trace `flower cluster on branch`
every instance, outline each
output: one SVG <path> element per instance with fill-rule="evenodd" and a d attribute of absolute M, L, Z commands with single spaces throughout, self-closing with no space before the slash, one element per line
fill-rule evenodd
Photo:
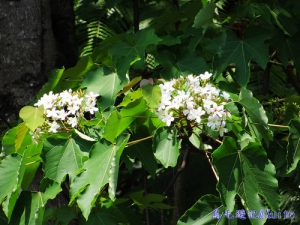
<path fill-rule="evenodd" d="M 74 92 L 70 89 L 57 94 L 54 94 L 52 91 L 48 94 L 44 94 L 38 101 L 34 106 L 39 107 L 43 107 L 44 111 L 44 116 L 46 119 L 43 125 L 35 130 L 35 132 L 31 132 L 32 138 L 36 141 L 40 137 L 42 133 L 56 133 L 63 130 L 70 130 L 78 125 L 79 121 L 83 118 L 85 113 L 88 112 L 93 115 L 99 108 L 95 107 L 97 98 L 99 95 L 92 92 L 85 94 L 80 91 Z"/>
<path fill-rule="evenodd" d="M 214 131 L 218 131 L 221 137 L 228 131 L 226 127 L 226 116 L 231 117 L 230 112 L 224 108 L 224 105 L 230 101 L 230 97 L 228 93 L 220 90 L 210 83 L 209 80 L 212 74 L 207 72 L 198 76 L 190 75 L 169 81 L 159 85 L 162 95 L 161 100 L 155 112 L 161 120 L 169 127 L 178 117 L 179 121 L 186 120 L 187 124 L 194 126 L 205 125 Z"/>

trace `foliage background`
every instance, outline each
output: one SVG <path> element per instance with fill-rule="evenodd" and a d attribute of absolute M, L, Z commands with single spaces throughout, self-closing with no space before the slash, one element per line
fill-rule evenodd
<path fill-rule="evenodd" d="M 31 143 L 28 127 L 22 123 L 8 131 L 2 139 L 0 197 L 3 211 L 1 224 L 67 224 L 71 221 L 81 224 L 224 224 L 230 223 L 273 224 L 299 224 L 299 145 L 299 96 L 300 90 L 298 73 L 300 64 L 299 49 L 299 17 L 297 13 L 300 5 L 294 1 L 204 1 L 101 1 L 83 0 L 74 2 L 74 8 L 80 58 L 76 66 L 69 69 L 60 68 L 52 71 L 47 82 L 37 94 L 38 98 L 50 91 L 59 92 L 65 89 L 84 89 L 98 93 L 103 97 L 98 102 L 101 113 L 87 123 L 83 132 L 96 139 L 98 143 L 92 143 L 73 134 L 71 138 L 62 134 L 50 136 L 42 143 L 36 146 Z M 157 119 L 153 118 L 149 108 L 158 97 L 148 98 L 156 93 L 150 88 L 138 91 L 138 82 L 143 79 L 168 79 L 202 73 L 208 70 L 215 72 L 212 81 L 221 89 L 229 92 L 235 103 L 230 110 L 236 117 L 227 136 L 223 139 L 206 133 L 200 134 L 200 139 L 182 138 L 181 149 L 177 136 L 182 130 L 165 129 Z M 227 209 L 233 212 L 238 209 L 257 210 L 269 208 L 273 211 L 284 210 L 296 212 L 294 220 L 228 220 L 223 217 L 219 222 L 211 216 L 216 207 L 222 212 Z M 45 178 L 40 182 L 40 192 L 33 192 L 27 188 L 41 164 Z M 60 191 L 69 197 L 69 204 L 58 207 L 47 207 L 46 201 L 55 198 Z M 217 183 L 207 156 L 211 159 L 220 179 Z M 203 149 L 204 144 L 211 145 L 213 150 L 207 151 Z M 25 122 L 31 124 L 37 122 L 33 119 Z M 79 161 L 72 167 L 69 162 Z M 21 186 L 23 190 L 18 197 Z"/>

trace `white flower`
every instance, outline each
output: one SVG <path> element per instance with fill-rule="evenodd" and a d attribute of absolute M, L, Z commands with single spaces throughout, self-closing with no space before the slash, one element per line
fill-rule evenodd
<path fill-rule="evenodd" d="M 67 111 L 66 113 L 64 109 L 62 109 L 55 112 L 57 112 L 57 117 L 56 118 L 60 120 L 65 120 L 65 119 L 68 115 Z"/>
<path fill-rule="evenodd" d="M 73 127 L 77 126 L 78 122 L 78 121 L 76 117 L 68 117 L 68 122 L 67 120 L 68 124 L 69 124 Z"/>
<path fill-rule="evenodd" d="M 199 123 L 201 122 L 201 116 L 205 114 L 205 111 L 201 109 L 203 108 L 201 107 L 199 107 L 195 110 L 193 110 L 193 114 L 194 114 L 196 118 L 196 122 Z"/>
<path fill-rule="evenodd" d="M 98 108 L 93 106 L 94 105 L 87 105 L 85 109 L 86 113 L 87 112 L 89 111 L 91 115 L 92 114 L 93 116 L 94 112 L 98 111 Z"/>
<path fill-rule="evenodd" d="M 222 96 L 225 100 L 229 100 L 230 96 L 229 94 L 223 91 L 221 95 L 219 96 Z"/>
<path fill-rule="evenodd" d="M 78 106 L 80 105 L 71 105 L 67 107 L 68 111 L 68 115 L 73 114 L 71 115 L 76 115 L 77 109 L 78 111 L 80 107 Z"/>
<path fill-rule="evenodd" d="M 200 78 L 203 80 L 205 80 L 209 79 L 212 75 L 211 73 L 207 72 L 203 73 L 205 74 L 200 74 Z"/>
<path fill-rule="evenodd" d="M 225 125 L 226 125 L 225 121 L 221 121 L 223 122 L 219 125 L 218 125 L 216 129 L 219 131 L 221 137 L 225 135 L 223 134 L 228 132 L 228 130 L 226 127 L 225 129 Z"/>
<path fill-rule="evenodd" d="M 212 115 L 208 117 L 208 121 L 207 126 L 211 128 L 213 130 L 217 129 L 215 128 L 221 125 L 221 123 L 220 118 L 216 115 Z"/>
<path fill-rule="evenodd" d="M 61 127 L 60 126 L 56 121 L 51 122 L 53 123 L 49 122 L 50 127 L 48 131 L 51 133 L 57 133 L 57 129 Z"/>
<path fill-rule="evenodd" d="M 161 120 L 166 123 L 167 126 L 170 126 L 172 121 L 174 121 L 173 112 L 169 113 L 165 112 L 164 116 Z"/>
<path fill-rule="evenodd" d="M 57 109 L 53 108 L 50 110 L 46 110 L 46 116 L 50 118 L 50 117 L 54 119 L 57 118 L 57 114 L 58 115 L 56 110 Z"/>
<path fill-rule="evenodd" d="M 100 94 L 96 94 L 93 92 L 88 93 L 90 94 L 85 95 L 85 99 L 86 97 L 88 101 L 91 102 L 95 102 L 97 98 L 99 95 Z"/>

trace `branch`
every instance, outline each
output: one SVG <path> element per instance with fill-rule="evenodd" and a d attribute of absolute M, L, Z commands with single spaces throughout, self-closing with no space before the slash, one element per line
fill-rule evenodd
<path fill-rule="evenodd" d="M 132 0 L 133 5 L 134 17 L 134 32 L 137 33 L 135 32 L 139 31 L 139 0 Z"/>
<path fill-rule="evenodd" d="M 300 85 L 295 74 L 293 72 L 291 68 L 286 68 L 288 69 L 283 68 L 283 70 L 287 76 L 297 92 L 298 92 L 299 95 L 300 93 Z"/>
<path fill-rule="evenodd" d="M 181 165 L 174 176 L 171 181 L 168 185 L 166 189 L 164 190 L 163 195 L 165 196 L 168 191 L 169 191 L 172 186 L 173 185 L 180 174 L 185 168 L 187 163 L 187 158 L 190 151 L 190 147 L 188 146 L 186 146 L 186 149 L 185 149 Z"/>
<path fill-rule="evenodd" d="M 213 172 L 215 176 L 217 181 L 219 181 L 219 178 L 214 168 L 210 158 L 207 151 L 205 151 L 205 154 L 207 158 Z"/>

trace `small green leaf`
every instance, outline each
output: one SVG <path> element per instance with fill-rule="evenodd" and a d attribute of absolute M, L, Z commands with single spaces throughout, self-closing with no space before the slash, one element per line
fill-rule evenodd
<path fill-rule="evenodd" d="M 152 145 L 154 152 L 155 157 L 158 159 L 165 168 L 170 167 L 168 166 L 174 167 L 176 166 L 178 157 L 180 153 L 181 142 L 182 141 L 177 138 L 177 131 L 175 128 L 171 128 L 161 127 L 155 132 L 155 134 L 153 138 L 153 145 Z"/>
<path fill-rule="evenodd" d="M 296 169 L 297 166 L 300 159 L 300 119 L 298 118 L 294 118 L 296 119 L 291 120 L 289 124 L 289 129 L 290 133 L 288 139 L 287 154 L 286 159 L 287 157 L 287 173 L 289 173 Z"/>
<path fill-rule="evenodd" d="M 141 87 L 143 96 L 146 101 L 148 105 L 151 109 L 156 108 L 159 103 L 161 99 L 161 91 L 159 86 L 155 85 L 152 85 L 148 84 Z"/>
<path fill-rule="evenodd" d="M 34 131 L 35 129 L 43 124 L 45 120 L 44 115 L 44 111 L 43 107 L 35 108 L 37 107 L 29 106 L 24 106 L 20 111 L 19 115 L 23 120 L 24 121 L 26 126 L 30 128 L 31 131 Z"/>

